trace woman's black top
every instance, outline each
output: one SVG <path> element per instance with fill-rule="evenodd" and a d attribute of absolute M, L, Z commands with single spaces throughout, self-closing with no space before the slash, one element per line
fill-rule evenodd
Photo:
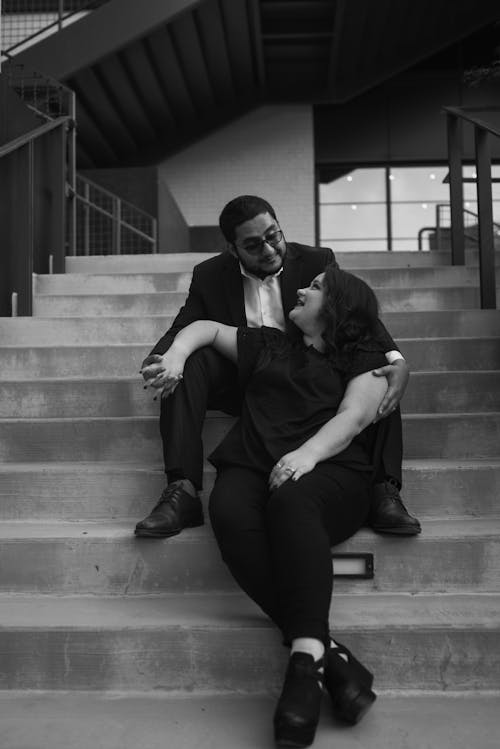
<path fill-rule="evenodd" d="M 279 329 L 239 327 L 237 335 L 238 371 L 241 386 L 246 390 L 240 418 L 209 458 L 218 469 L 225 465 L 238 465 L 269 473 L 276 462 L 285 454 L 299 447 L 335 415 L 345 392 L 347 382 L 355 376 L 388 363 L 380 347 L 375 341 L 359 344 L 349 357 L 333 359 L 302 343 L 292 343 Z M 373 470 L 367 448 L 367 430 L 363 430 L 342 452 L 327 460 L 365 471 Z"/>

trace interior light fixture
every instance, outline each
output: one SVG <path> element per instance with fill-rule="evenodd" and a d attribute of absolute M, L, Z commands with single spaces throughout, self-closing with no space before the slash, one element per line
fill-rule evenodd
<path fill-rule="evenodd" d="M 423 209 L 427 209 L 428 208 L 428 204 L 426 203 L 422 203 L 422 207 Z"/>
<path fill-rule="evenodd" d="M 435 180 L 436 179 L 436 175 L 433 173 L 432 172 L 429 176 L 429 177 L 431 180 Z"/>
<path fill-rule="evenodd" d="M 352 204 L 351 207 L 351 208 L 353 211 L 357 210 L 357 206 L 356 204 Z"/>
<path fill-rule="evenodd" d="M 353 178 L 352 175 L 348 175 L 346 178 L 346 179 L 348 182 L 352 182 Z"/>

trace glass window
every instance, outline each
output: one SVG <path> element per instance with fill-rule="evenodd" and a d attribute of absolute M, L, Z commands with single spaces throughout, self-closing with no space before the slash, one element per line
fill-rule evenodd
<path fill-rule="evenodd" d="M 319 189 L 320 207 L 320 240 L 323 245 L 331 245 L 336 251 L 386 250 L 388 246 L 386 178 L 386 168 L 366 168 L 353 170 L 348 172 L 339 170 L 335 173 L 332 168 L 329 173 L 335 175 L 329 182 L 321 184 Z M 449 228 L 450 214 L 449 167 L 430 165 L 423 167 L 391 167 L 389 172 L 391 204 L 392 249 L 417 251 L 420 247 L 425 250 L 429 250 L 439 218 L 441 227 Z M 477 226 L 477 186 L 475 181 L 463 181 L 465 226 L 470 227 Z M 492 174 L 492 188 L 494 221 L 500 225 L 500 165 L 492 165 Z M 476 174 L 474 165 L 463 165 L 464 180 L 475 180 Z"/>
<path fill-rule="evenodd" d="M 335 251 L 387 250 L 386 194 L 385 189 L 385 170 L 381 168 L 369 168 L 350 171 L 325 184 L 320 184 L 319 192 L 320 200 L 320 244 L 327 246 L 331 245 Z"/>

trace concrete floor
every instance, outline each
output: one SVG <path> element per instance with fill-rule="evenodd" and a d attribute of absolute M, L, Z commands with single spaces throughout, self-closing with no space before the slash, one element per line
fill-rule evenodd
<path fill-rule="evenodd" d="M 265 697 L 221 696 L 172 697 L 164 694 L 110 694 L 54 692 L 50 693 L 2 692 L 0 696 L 0 749 L 272 749 L 274 745 L 272 733 L 273 700 Z M 499 745 L 500 721 L 499 716 L 500 694 L 464 694 L 420 693 L 404 695 L 382 694 L 372 710 L 358 726 L 348 727 L 335 723 L 328 713 L 328 704 L 326 700 L 314 745 L 315 749 L 496 749 Z"/>

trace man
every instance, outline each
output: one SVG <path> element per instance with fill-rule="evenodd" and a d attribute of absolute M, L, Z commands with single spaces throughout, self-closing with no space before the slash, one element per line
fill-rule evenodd
<path fill-rule="evenodd" d="M 198 492 L 202 487 L 203 463 L 202 426 L 207 408 L 238 414 L 243 396 L 238 387 L 236 366 L 209 348 L 200 349 L 188 359 L 181 382 L 167 388 L 162 378 L 162 356 L 168 349 L 179 330 L 197 319 L 209 319 L 231 325 L 266 326 L 277 327 L 295 336 L 297 332 L 287 315 L 295 304 L 297 288 L 305 286 L 331 262 L 336 262 L 331 249 L 315 248 L 286 241 L 272 206 L 260 197 L 240 196 L 229 202 L 220 214 L 219 225 L 228 245 L 227 251 L 195 266 L 187 299 L 167 333 L 160 339 L 143 363 L 141 372 L 148 385 L 161 391 L 160 429 L 168 484 L 151 514 L 136 526 L 135 535 L 149 537 L 167 537 L 203 523 L 203 514 Z M 388 365 L 374 372 L 378 376 L 387 376 L 389 388 L 379 410 L 380 421 L 374 436 L 374 457 L 379 467 L 375 478 L 369 522 L 375 531 L 412 536 L 421 531 L 419 521 L 408 513 L 400 498 L 402 447 L 401 418 L 398 406 L 408 380 L 408 367 L 389 334 L 380 322 L 380 336 L 386 346 Z"/>

